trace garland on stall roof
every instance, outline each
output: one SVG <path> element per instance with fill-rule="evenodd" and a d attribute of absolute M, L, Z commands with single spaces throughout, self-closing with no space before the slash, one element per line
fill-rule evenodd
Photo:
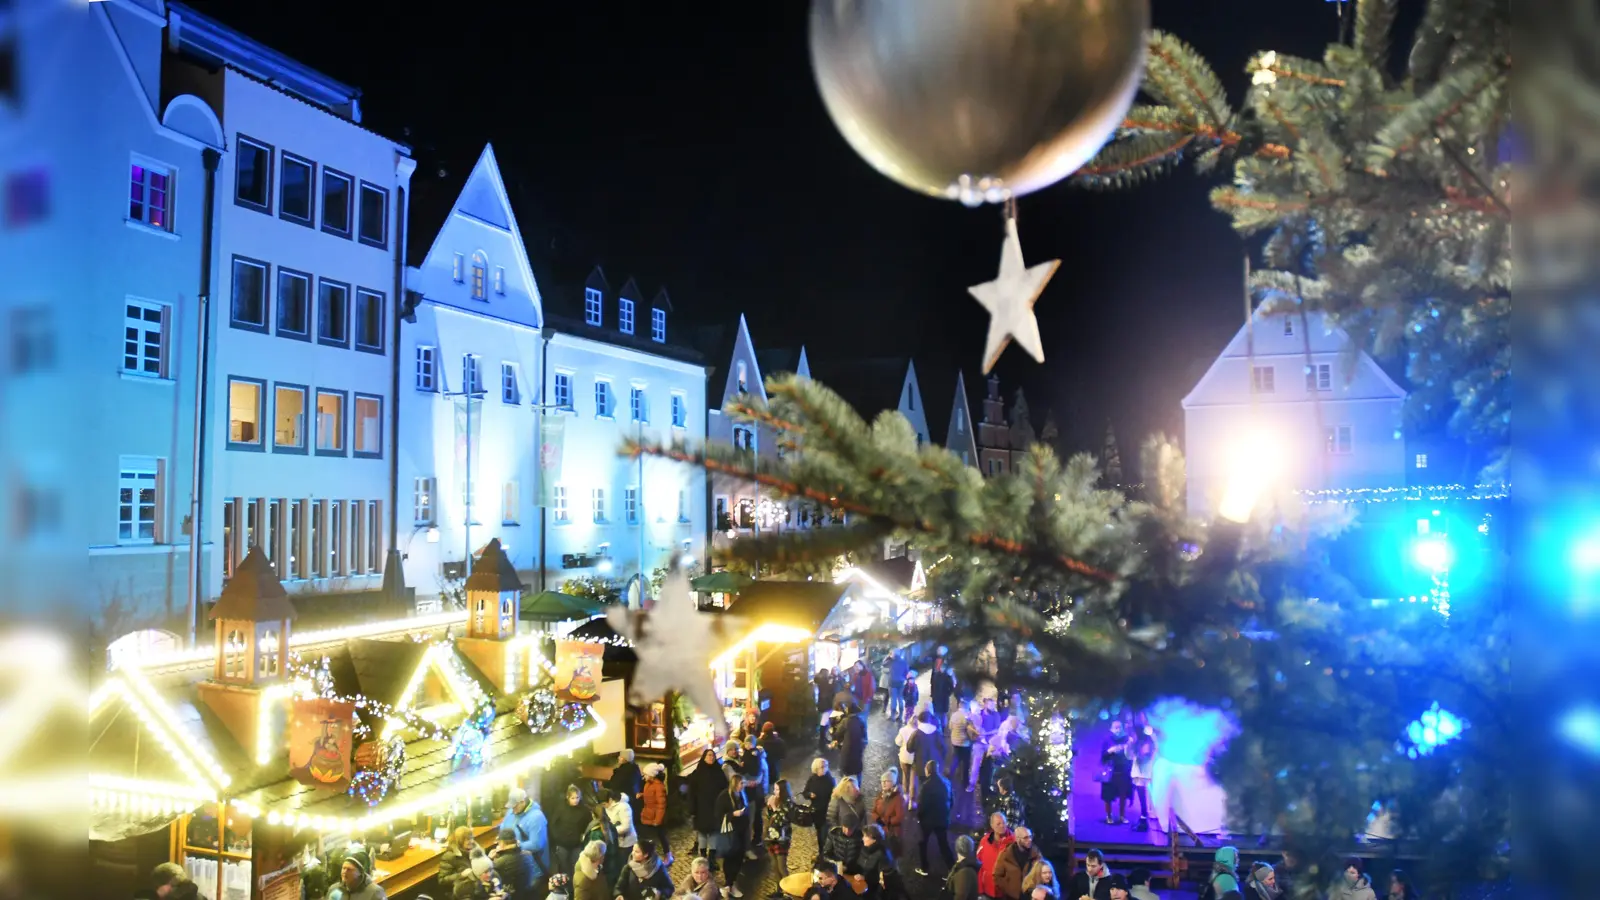
<path fill-rule="evenodd" d="M 403 738 L 396 736 L 383 743 L 374 742 L 363 745 L 357 752 L 358 771 L 352 776 L 348 793 L 372 807 L 381 802 L 399 781 L 406 762 L 406 745 Z M 363 759 L 370 752 L 376 759 Z"/>
<path fill-rule="evenodd" d="M 548 686 L 541 686 L 524 696 L 519 706 L 518 715 L 532 733 L 541 734 L 550 733 L 558 729 L 572 731 L 584 725 L 588 718 L 588 708 L 585 704 L 577 702 L 562 703 L 554 691 Z"/>
<path fill-rule="evenodd" d="M 293 653 L 287 668 L 292 677 L 305 681 L 310 689 L 306 697 L 353 703 L 357 710 L 379 721 L 396 720 L 415 732 L 420 738 L 441 741 L 450 741 L 451 732 L 409 710 L 404 710 L 359 694 L 340 694 L 335 687 L 327 657 L 321 657 L 320 665 L 303 663 Z M 358 739 L 375 737 L 370 726 L 366 724 L 365 717 L 359 716 L 353 726 L 353 736 Z"/>

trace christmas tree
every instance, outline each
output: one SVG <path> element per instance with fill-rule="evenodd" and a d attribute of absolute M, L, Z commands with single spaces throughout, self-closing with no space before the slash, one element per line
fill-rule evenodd
<path fill-rule="evenodd" d="M 1107 422 L 1101 461 L 1105 483 L 1111 487 L 1121 487 L 1124 483 L 1124 475 L 1120 455 L 1119 445 L 1112 424 Z"/>
<path fill-rule="evenodd" d="M 1012 405 L 1009 414 L 1009 424 L 1010 446 L 1014 449 L 1025 450 L 1035 444 L 1038 440 L 1032 424 L 1031 414 L 1023 391 L 1019 388 L 1014 394 Z"/>
<path fill-rule="evenodd" d="M 1265 235 L 1264 268 L 1252 274 L 1250 288 L 1269 308 L 1319 311 L 1380 357 L 1402 361 L 1410 393 L 1408 412 L 1414 429 L 1442 424 L 1479 447 L 1490 464 L 1487 477 L 1504 481 L 1504 452 L 1509 435 L 1511 262 L 1509 34 L 1509 0 L 1429 0 L 1402 69 L 1396 65 L 1396 0 L 1357 0 L 1348 39 L 1331 43 L 1319 61 L 1266 50 L 1250 59 L 1251 87 L 1239 108 L 1230 103 L 1213 69 L 1195 50 L 1173 35 L 1152 31 L 1142 93 L 1151 102 L 1135 105 L 1114 140 L 1074 178 L 1093 187 L 1124 187 L 1192 158 L 1198 171 L 1227 173 L 1229 182 L 1212 190 L 1211 201 L 1245 235 Z"/>

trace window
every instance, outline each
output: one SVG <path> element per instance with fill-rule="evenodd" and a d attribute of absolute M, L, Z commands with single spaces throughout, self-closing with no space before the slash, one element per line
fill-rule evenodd
<path fill-rule="evenodd" d="M 606 497 L 604 488 L 592 488 L 591 501 L 593 517 L 594 523 L 604 523 L 606 520 Z"/>
<path fill-rule="evenodd" d="M 120 459 L 119 478 L 118 542 L 125 544 L 154 543 L 161 538 L 158 520 L 162 474 L 162 461 L 154 458 L 125 456 Z"/>
<path fill-rule="evenodd" d="M 452 274 L 453 280 L 457 283 L 464 283 L 465 259 L 464 254 L 456 251 L 453 255 L 453 263 Z"/>
<path fill-rule="evenodd" d="M 737 390 L 741 393 L 748 393 L 747 376 L 747 366 L 745 361 L 741 360 L 737 363 Z"/>
<path fill-rule="evenodd" d="M 687 411 L 687 405 L 684 395 L 674 393 L 671 397 L 671 421 L 673 427 L 682 428 L 686 427 Z"/>
<path fill-rule="evenodd" d="M 130 298 L 125 303 L 125 335 L 123 371 L 154 378 L 168 378 L 166 343 L 169 316 L 169 306 Z"/>
<path fill-rule="evenodd" d="M 1428 456 L 1424 453 L 1419 453 L 1415 455 L 1415 468 L 1420 469 L 1426 469 L 1428 466 Z"/>
<path fill-rule="evenodd" d="M 680 489 L 678 493 L 677 504 L 677 521 L 680 523 L 686 523 L 690 521 L 689 514 L 688 490 Z"/>
<path fill-rule="evenodd" d="M 505 295 L 505 270 L 503 266 L 495 266 L 493 273 L 493 290 L 498 295 Z"/>
<path fill-rule="evenodd" d="M 569 411 L 574 409 L 574 405 L 572 385 L 572 375 L 558 372 L 554 377 L 554 403 L 556 408 Z"/>
<path fill-rule="evenodd" d="M 319 389 L 316 393 L 316 451 L 318 455 L 339 456 L 345 455 L 345 393 L 341 391 Z"/>
<path fill-rule="evenodd" d="M 965 434 L 965 414 L 964 410 L 958 408 L 955 412 L 955 418 L 956 430 L 958 434 Z"/>
<path fill-rule="evenodd" d="M 1271 366 L 1258 366 L 1252 368 L 1252 388 L 1255 393 L 1273 393 L 1275 389 L 1275 369 Z"/>
<path fill-rule="evenodd" d="M 312 500 L 310 504 L 311 513 L 309 538 L 310 542 L 311 577 L 324 577 L 326 573 L 326 501 Z"/>
<path fill-rule="evenodd" d="M 19 229 L 48 218 L 50 211 L 50 174 L 46 168 L 35 168 L 8 175 L 5 181 L 4 212 L 4 225 L 10 229 Z"/>
<path fill-rule="evenodd" d="M 356 350 L 381 354 L 384 350 L 383 325 L 384 319 L 385 295 L 381 292 L 359 287 L 356 291 L 354 317 L 354 342 Z"/>
<path fill-rule="evenodd" d="M 666 311 L 662 309 L 652 309 L 652 340 L 659 343 L 664 343 L 666 335 Z"/>
<path fill-rule="evenodd" d="M 385 248 L 387 241 L 387 230 L 388 192 L 380 187 L 363 181 L 360 186 L 359 221 L 359 238 L 362 243 L 379 248 Z"/>
<path fill-rule="evenodd" d="M 479 300 L 486 300 L 487 284 L 487 263 L 484 254 L 480 251 L 473 254 L 471 268 L 471 298 Z"/>
<path fill-rule="evenodd" d="M 286 570 L 290 579 L 302 579 L 306 577 L 304 561 L 305 557 L 302 547 L 303 524 L 305 520 L 305 507 L 308 501 L 304 500 L 296 500 L 288 502 L 289 510 L 288 562 Z"/>
<path fill-rule="evenodd" d="M 634 301 L 627 299 L 619 299 L 619 329 L 623 334 L 634 334 Z"/>
<path fill-rule="evenodd" d="M 602 305 L 601 292 L 597 289 L 585 288 L 585 320 L 588 325 L 599 327 L 602 323 Z"/>
<path fill-rule="evenodd" d="M 322 172 L 322 231 L 349 239 L 352 235 L 352 210 L 354 181 L 349 175 L 323 167 Z"/>
<path fill-rule="evenodd" d="M 1343 455 L 1350 454 L 1353 449 L 1353 428 L 1349 425 L 1327 426 L 1325 433 L 1326 452 L 1330 454 Z"/>
<path fill-rule="evenodd" d="M 1294 321 L 1292 317 L 1286 316 L 1284 318 L 1284 323 L 1283 334 L 1286 336 L 1292 336 L 1295 334 L 1294 325 Z"/>
<path fill-rule="evenodd" d="M 264 382 L 255 379 L 229 378 L 229 424 L 228 443 L 229 449 L 262 449 L 262 435 L 261 431 Z"/>
<path fill-rule="evenodd" d="M 503 362 L 501 368 L 501 385 L 502 401 L 509 404 L 516 404 L 520 402 L 517 373 L 517 367 L 515 363 Z"/>
<path fill-rule="evenodd" d="M 354 394 L 353 446 L 352 455 L 359 458 L 382 458 L 382 398 L 377 395 Z"/>
<path fill-rule="evenodd" d="M 239 135 L 236 144 L 235 200 L 237 204 L 270 213 L 273 149 L 270 145 Z"/>
<path fill-rule="evenodd" d="M 481 377 L 481 358 L 473 354 L 464 354 L 463 359 L 463 391 L 470 395 L 478 395 L 483 393 Z"/>
<path fill-rule="evenodd" d="M 434 501 L 435 479 L 431 477 L 415 477 L 414 482 L 414 522 L 419 525 L 432 525 L 435 521 L 435 505 Z"/>
<path fill-rule="evenodd" d="M 55 345 L 50 308 L 41 306 L 12 309 L 9 316 L 10 334 L 8 368 L 14 374 L 21 375 L 50 370 L 55 366 Z"/>
<path fill-rule="evenodd" d="M 970 465 L 969 451 L 963 450 L 961 454 L 963 465 Z"/>
<path fill-rule="evenodd" d="M 381 573 L 384 562 L 382 549 L 383 539 L 383 518 L 382 509 L 383 501 L 370 501 L 367 505 L 368 513 L 367 536 L 367 547 L 368 553 L 367 568 L 369 573 L 374 574 Z"/>
<path fill-rule="evenodd" d="M 1000 460 L 991 458 L 988 462 L 988 470 L 990 475 L 996 475 L 1000 474 L 1001 468 Z"/>
<path fill-rule="evenodd" d="M 639 521 L 638 498 L 638 489 L 634 487 L 625 488 L 624 497 L 625 518 L 628 525 L 637 525 Z"/>
<path fill-rule="evenodd" d="M 279 214 L 281 218 L 308 226 L 314 223 L 314 206 L 313 202 L 315 165 L 310 161 L 286 152 L 280 153 Z"/>
<path fill-rule="evenodd" d="M 725 531 L 732 528 L 732 524 L 728 513 L 728 497 L 719 496 L 715 498 L 714 506 L 715 512 L 715 517 L 714 526 L 717 531 Z"/>
<path fill-rule="evenodd" d="M 502 496 L 502 524 L 509 525 L 514 525 L 519 522 L 520 514 L 520 487 L 518 481 L 512 480 L 507 482 L 503 485 Z"/>
<path fill-rule="evenodd" d="M 344 536 L 342 527 L 345 502 L 338 500 L 328 501 L 328 563 L 326 571 L 329 576 L 336 576 L 344 574 L 343 563 Z"/>
<path fill-rule="evenodd" d="M 282 336 L 308 340 L 310 325 L 310 296 L 311 275 L 279 267 L 278 275 L 277 333 Z"/>
<path fill-rule="evenodd" d="M 429 346 L 417 346 L 416 351 L 416 390 L 431 392 L 437 390 L 437 351 L 435 347 Z"/>
<path fill-rule="evenodd" d="M 349 286 L 340 282 L 324 279 L 318 281 L 317 319 L 317 341 L 322 344 L 341 347 L 349 347 Z M 280 278 L 280 296 L 282 291 Z"/>
<path fill-rule="evenodd" d="M 305 426 L 308 390 L 304 386 L 279 383 L 274 385 L 274 435 L 273 446 L 274 452 L 290 452 L 304 454 L 307 448 Z"/>
<path fill-rule="evenodd" d="M 908 411 L 915 411 L 916 407 L 915 400 L 915 396 L 912 390 L 912 386 L 908 383 L 905 388 L 905 400 Z"/>
<path fill-rule="evenodd" d="M 160 230 L 171 231 L 171 198 L 172 178 L 169 170 L 158 165 L 135 161 L 130 165 L 130 196 L 129 219 Z"/>
<path fill-rule="evenodd" d="M 563 523 L 570 521 L 569 513 L 567 489 L 565 485 L 555 485 L 553 491 L 552 506 L 554 521 Z"/>
<path fill-rule="evenodd" d="M 1308 367 L 1306 371 L 1306 388 L 1308 392 L 1327 391 L 1331 390 L 1331 364 L 1315 364 Z"/>
<path fill-rule="evenodd" d="M 611 390 L 611 386 L 609 382 L 597 380 L 594 385 L 596 416 L 601 417 L 608 417 L 612 415 L 613 404 Z"/>
<path fill-rule="evenodd" d="M 754 433 L 752 429 L 744 426 L 734 426 L 732 434 L 734 449 L 749 451 L 754 451 Z"/>
<path fill-rule="evenodd" d="M 636 422 L 648 422 L 648 410 L 645 389 L 636 386 L 631 388 L 630 395 L 630 401 L 631 419 Z"/>
<path fill-rule="evenodd" d="M 268 263 L 241 257 L 234 257 L 232 270 L 231 323 L 234 327 L 263 332 L 267 332 L 269 302 L 268 293 Z"/>

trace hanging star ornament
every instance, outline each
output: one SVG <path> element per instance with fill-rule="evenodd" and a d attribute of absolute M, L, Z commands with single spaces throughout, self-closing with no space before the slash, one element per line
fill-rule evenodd
<path fill-rule="evenodd" d="M 983 373 L 988 374 L 1006 347 L 1013 339 L 1039 363 L 1045 361 L 1036 318 L 1033 311 L 1034 304 L 1060 264 L 1059 259 L 1029 267 L 1024 264 L 1015 217 L 1007 217 L 1005 239 L 1002 246 L 999 273 L 995 280 L 968 288 L 969 293 L 988 310 L 991 316 L 985 350 Z"/>
<path fill-rule="evenodd" d="M 711 673 L 711 663 L 726 645 L 727 616 L 699 611 L 691 595 L 686 573 L 676 566 L 666 577 L 660 597 L 650 610 L 633 610 L 617 604 L 606 609 L 607 623 L 631 644 L 638 659 L 628 690 L 628 704 L 638 711 L 674 692 L 683 694 L 712 724 L 718 739 L 725 739 L 729 732 L 724 708 Z"/>

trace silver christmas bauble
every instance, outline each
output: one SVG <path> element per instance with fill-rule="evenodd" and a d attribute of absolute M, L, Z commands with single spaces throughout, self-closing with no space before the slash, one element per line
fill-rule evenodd
<path fill-rule="evenodd" d="M 815 77 L 829 113 L 851 146 L 884 175 L 919 192 L 976 205 L 1030 193 L 1059 181 L 1089 161 L 1113 133 L 1130 106 L 1142 74 L 1150 0 L 812 0 L 810 46 Z"/>

